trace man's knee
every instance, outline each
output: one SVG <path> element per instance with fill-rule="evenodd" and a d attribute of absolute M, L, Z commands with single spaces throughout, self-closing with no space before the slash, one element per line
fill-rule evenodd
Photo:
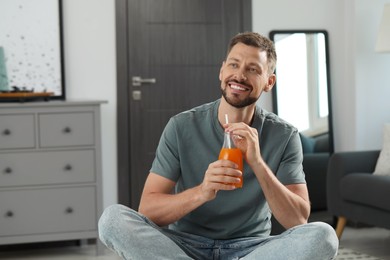
<path fill-rule="evenodd" d="M 121 221 L 122 223 L 121 216 L 123 211 L 129 211 L 130 209 L 122 205 L 117 204 L 109 206 L 105 209 L 98 222 L 98 229 L 100 240 L 107 245 L 107 244 L 112 236 L 115 236 L 120 229 Z"/>
<path fill-rule="evenodd" d="M 326 223 L 322 222 L 314 222 L 309 224 L 314 226 L 313 230 L 315 230 L 316 236 L 315 243 L 325 251 L 334 253 L 336 255 L 338 249 L 339 243 L 337 236 L 333 227 Z"/>
<path fill-rule="evenodd" d="M 310 224 L 312 224 L 314 225 L 316 230 L 319 232 L 318 236 L 329 239 L 333 241 L 334 240 L 338 242 L 337 236 L 335 231 L 333 227 L 326 223 L 322 222 L 314 222 Z"/>

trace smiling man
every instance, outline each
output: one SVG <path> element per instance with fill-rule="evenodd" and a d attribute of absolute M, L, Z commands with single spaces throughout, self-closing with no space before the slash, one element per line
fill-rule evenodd
<path fill-rule="evenodd" d="M 332 227 L 322 222 L 307 223 L 310 211 L 310 204 L 302 164 L 303 157 L 299 135 L 296 128 L 256 104 L 262 93 L 270 91 L 275 83 L 276 54 L 273 43 L 267 37 L 251 32 L 235 35 L 229 45 L 226 59 L 222 64 L 219 75 L 222 98 L 181 113 L 171 118 L 162 134 L 150 172 L 145 184 L 138 212 L 121 205 L 112 205 L 105 210 L 99 222 L 100 239 L 110 248 L 126 259 L 304 259 L 333 259 L 337 252 L 338 240 Z M 229 132 L 235 136 L 234 142 L 241 151 L 244 159 L 244 171 L 239 171 L 235 163 L 228 160 L 218 160 L 219 151 L 222 145 L 224 132 Z M 280 235 L 270 236 L 272 214 L 287 230 Z M 238 188 L 233 184 L 240 181 L 240 175 L 244 179 L 242 188 Z M 230 123 L 224 123 L 226 114 Z"/>

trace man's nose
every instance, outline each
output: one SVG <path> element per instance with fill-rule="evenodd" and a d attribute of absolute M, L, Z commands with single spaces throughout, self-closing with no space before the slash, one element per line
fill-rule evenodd
<path fill-rule="evenodd" d="M 247 79 L 246 72 L 246 70 L 242 68 L 240 69 L 238 69 L 235 75 L 235 79 L 239 81 L 239 82 L 244 81 L 248 80 Z"/>

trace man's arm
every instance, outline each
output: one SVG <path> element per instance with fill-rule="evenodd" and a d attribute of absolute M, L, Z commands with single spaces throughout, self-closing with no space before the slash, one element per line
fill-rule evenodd
<path fill-rule="evenodd" d="M 151 172 L 147 178 L 141 198 L 139 212 L 147 217 L 159 226 L 164 226 L 175 222 L 203 204 L 215 198 L 219 190 L 231 190 L 235 189 L 235 185 L 228 185 L 222 183 L 232 183 L 241 181 L 237 177 L 242 174 L 234 163 L 227 160 L 220 160 L 210 164 L 204 176 L 203 182 L 200 185 L 177 194 L 173 194 L 174 182 L 166 178 L 155 173 Z"/>
<path fill-rule="evenodd" d="M 254 172 L 263 192 L 273 214 L 280 224 L 286 228 L 290 228 L 297 225 L 307 223 L 310 212 L 310 205 L 307 188 L 306 184 L 300 184 L 284 185 L 279 181 L 271 170 L 266 164 L 261 155 L 258 134 L 257 130 L 243 123 L 237 123 L 225 125 L 227 131 L 232 131 L 233 134 L 241 136 L 237 142 L 237 144 L 244 154 L 246 161 Z"/>
<path fill-rule="evenodd" d="M 264 163 L 262 163 L 257 166 L 254 166 L 256 176 L 262 188 L 267 201 L 274 216 L 282 226 L 287 229 L 307 222 L 310 212 L 310 205 L 307 188 L 306 184 L 301 184 L 283 185 L 272 172 Z"/>
<path fill-rule="evenodd" d="M 204 201 L 197 190 L 198 188 L 189 189 L 179 194 L 171 194 L 176 183 L 166 178 L 151 172 L 147 178 L 142 195 L 139 208 L 140 213 L 146 216 L 156 224 L 160 226 L 164 226 L 173 223 L 204 203 Z"/>

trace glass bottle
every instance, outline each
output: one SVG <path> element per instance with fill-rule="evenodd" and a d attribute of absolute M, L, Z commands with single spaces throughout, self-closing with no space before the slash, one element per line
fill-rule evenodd
<path fill-rule="evenodd" d="M 225 132 L 224 135 L 224 141 L 219 155 L 219 159 L 224 159 L 229 160 L 237 164 L 238 165 L 238 169 L 243 173 L 243 158 L 241 150 L 235 146 L 234 141 L 230 132 Z M 240 178 L 240 182 L 238 183 L 234 183 L 234 186 L 238 188 L 242 188 L 243 184 L 243 177 L 241 174 Z"/>

